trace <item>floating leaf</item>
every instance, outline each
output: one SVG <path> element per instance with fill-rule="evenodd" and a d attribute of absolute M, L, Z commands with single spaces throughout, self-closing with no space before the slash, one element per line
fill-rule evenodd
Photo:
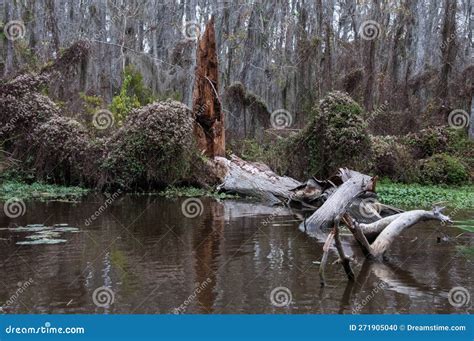
<path fill-rule="evenodd" d="M 80 232 L 78 228 L 72 227 L 59 227 L 52 230 L 55 232 L 70 232 L 75 233 Z"/>
<path fill-rule="evenodd" d="M 40 239 L 55 238 L 60 237 L 61 234 L 57 232 L 47 231 L 43 231 L 24 237 L 28 239 L 33 239 L 35 240 Z"/>
<path fill-rule="evenodd" d="M 12 232 L 35 232 L 47 230 L 51 230 L 53 228 L 51 227 L 50 227 L 42 225 L 27 225 L 26 227 L 6 228 L 1 228 L 0 230 L 4 230 Z"/>
<path fill-rule="evenodd" d="M 16 243 L 16 245 L 52 245 L 56 244 L 65 243 L 67 242 L 67 240 L 61 239 L 56 239 L 42 238 L 44 239 L 39 239 L 27 241 L 21 241 Z"/>

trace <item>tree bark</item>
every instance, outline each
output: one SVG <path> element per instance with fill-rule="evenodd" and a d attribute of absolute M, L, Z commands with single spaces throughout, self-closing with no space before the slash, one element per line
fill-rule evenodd
<path fill-rule="evenodd" d="M 323 205 L 310 216 L 305 222 L 300 225 L 300 230 L 305 230 L 311 234 L 325 228 L 331 227 L 336 217 L 345 213 L 345 211 L 348 206 L 357 196 L 366 191 L 375 191 L 375 178 L 353 171 L 345 169 L 340 169 L 340 177 L 344 183 L 338 187 L 336 191 L 325 201 Z"/>
<path fill-rule="evenodd" d="M 212 18 L 207 24 L 203 37 L 198 40 L 196 56 L 197 63 L 195 73 L 195 81 L 193 95 L 193 112 L 195 117 L 194 128 L 194 132 L 199 150 L 209 157 L 220 156 L 225 156 L 225 144 L 224 117 L 218 92 L 219 87 L 218 82 L 218 63 L 216 49 L 216 44 L 214 26 L 214 19 Z"/>
<path fill-rule="evenodd" d="M 446 223 L 452 223 L 451 219 L 441 213 L 444 208 L 435 207 L 432 211 L 418 210 L 414 210 L 387 217 L 371 224 L 359 224 L 355 221 L 350 219 L 345 219 L 346 223 L 349 222 L 348 226 L 361 247 L 364 254 L 376 258 L 380 258 L 387 250 L 396 238 L 406 229 L 421 221 L 436 220 Z M 368 242 L 366 234 L 371 235 L 378 233 L 379 233 L 372 245 Z"/>
<path fill-rule="evenodd" d="M 290 199 L 293 193 L 291 190 L 298 186 L 302 186 L 300 182 L 291 178 L 283 176 L 279 176 L 269 169 L 266 165 L 259 163 L 252 163 L 243 160 L 234 155 L 232 155 L 230 160 L 222 157 L 216 157 L 212 162 L 211 168 L 217 171 L 217 176 L 222 182 L 219 189 L 241 194 L 257 197 L 276 203 L 281 201 Z"/>
<path fill-rule="evenodd" d="M 474 96 L 473 94 L 471 101 L 470 115 L 469 132 L 469 138 L 472 140 L 474 140 Z"/>

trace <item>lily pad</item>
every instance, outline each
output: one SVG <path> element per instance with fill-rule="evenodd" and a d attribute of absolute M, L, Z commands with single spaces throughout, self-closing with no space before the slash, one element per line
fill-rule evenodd
<path fill-rule="evenodd" d="M 28 225 L 24 227 L 8 228 L 1 228 L 0 230 L 4 230 L 12 232 L 37 232 L 46 230 L 50 230 L 53 228 L 52 227 L 41 225 Z"/>
<path fill-rule="evenodd" d="M 73 227 L 58 227 L 53 229 L 53 232 L 69 232 L 76 233 L 81 231 L 77 228 Z"/>
<path fill-rule="evenodd" d="M 40 239 L 44 239 L 49 238 L 47 239 L 60 237 L 61 234 L 57 232 L 47 231 L 43 231 L 36 233 L 25 237 L 25 238 L 30 239 L 36 240 Z"/>
<path fill-rule="evenodd" d="M 21 241 L 16 243 L 16 245 L 52 245 L 56 244 L 65 243 L 67 242 L 67 240 L 61 239 L 56 239 L 42 238 L 44 239 L 40 239 L 25 241 Z"/>

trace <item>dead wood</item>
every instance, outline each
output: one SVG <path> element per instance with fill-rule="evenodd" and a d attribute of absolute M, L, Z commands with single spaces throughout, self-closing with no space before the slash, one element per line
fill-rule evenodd
<path fill-rule="evenodd" d="M 406 229 L 421 221 L 436 220 L 446 223 L 451 223 L 451 219 L 449 217 L 442 214 L 443 208 L 435 207 L 432 211 L 418 210 L 413 210 L 382 219 L 377 222 L 370 224 L 359 224 L 353 219 L 349 223 L 350 229 L 354 236 L 361 246 L 364 253 L 378 259 L 386 252 L 397 236 L 398 236 Z M 378 232 L 379 233 L 374 242 L 370 244 L 367 239 L 365 233 L 366 231 L 370 231 L 368 234 L 372 235 Z"/>
<path fill-rule="evenodd" d="M 216 44 L 214 25 L 214 20 L 212 17 L 206 26 L 203 37 L 199 39 L 196 54 L 196 60 L 195 81 L 193 93 L 193 113 L 195 118 L 194 127 L 194 133 L 199 150 L 209 157 L 220 156 L 225 156 L 225 140 L 224 117 L 218 92 L 219 87 L 218 82 L 218 66 Z"/>
<path fill-rule="evenodd" d="M 219 171 L 219 175 L 222 182 L 218 189 L 255 197 L 263 198 L 268 201 L 277 202 L 285 201 L 290 199 L 292 195 L 291 189 L 301 185 L 299 181 L 283 176 L 279 176 L 269 169 L 266 165 L 259 163 L 254 163 L 245 161 L 232 154 L 230 160 L 222 157 L 216 157 L 212 162 Z"/>
<path fill-rule="evenodd" d="M 346 208 L 350 205 L 352 201 L 362 193 L 375 190 L 376 179 L 358 172 L 346 169 L 340 169 L 339 174 L 340 177 L 343 182 L 331 196 L 325 201 L 323 205 L 310 216 L 300 227 L 302 231 L 306 225 L 306 230 L 310 233 L 316 233 L 322 229 L 331 227 L 336 217 L 345 213 Z"/>
<path fill-rule="evenodd" d="M 331 231 L 328 236 L 324 245 L 323 246 L 323 255 L 320 264 L 319 273 L 320 277 L 320 281 L 321 287 L 325 286 L 326 281 L 325 278 L 325 271 L 328 257 L 330 248 L 334 241 L 334 231 Z"/>
<path fill-rule="evenodd" d="M 340 237 L 339 233 L 340 223 L 340 216 L 337 216 L 334 222 L 334 225 L 333 230 L 335 246 L 338 252 L 339 256 L 339 258 L 349 280 L 354 280 L 354 274 L 350 265 L 350 260 L 345 254 Z"/>

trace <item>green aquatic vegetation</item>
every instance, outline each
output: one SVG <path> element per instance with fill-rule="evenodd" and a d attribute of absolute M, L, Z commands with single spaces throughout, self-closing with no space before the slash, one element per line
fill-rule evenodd
<path fill-rule="evenodd" d="M 408 184 L 396 183 L 384 180 L 378 183 L 377 188 L 377 192 L 381 201 L 386 204 L 408 208 L 415 207 L 431 208 L 434 203 L 440 203 L 444 206 L 461 209 L 474 207 L 474 191 L 471 185 L 447 187 L 448 186 L 430 185 Z"/>
<path fill-rule="evenodd" d="M 238 196 L 225 193 L 220 193 L 214 189 L 209 190 L 207 189 L 191 187 L 181 187 L 169 186 L 163 191 L 158 194 L 167 198 L 186 197 L 209 197 L 217 199 L 223 199 L 238 198 Z"/>
<path fill-rule="evenodd" d="M 472 233 L 474 233 L 474 225 L 456 225 L 454 226 L 462 230 Z"/>
<path fill-rule="evenodd" d="M 33 199 L 46 200 L 59 199 L 76 200 L 88 193 L 88 190 L 80 187 L 61 186 L 42 183 L 35 183 L 29 184 L 13 181 L 6 181 L 0 184 L 0 200 L 7 200 L 13 198 L 24 199 Z"/>
<path fill-rule="evenodd" d="M 16 245 L 51 245 L 68 242 L 67 240 L 58 238 L 64 233 L 76 233 L 81 231 L 78 228 L 72 227 L 67 224 L 57 224 L 52 226 L 48 226 L 41 224 L 33 224 L 29 225 L 10 228 L 0 228 L 0 231 L 7 231 L 13 233 L 33 233 L 28 235 L 24 236 L 25 240 L 20 241 L 16 242 Z"/>

